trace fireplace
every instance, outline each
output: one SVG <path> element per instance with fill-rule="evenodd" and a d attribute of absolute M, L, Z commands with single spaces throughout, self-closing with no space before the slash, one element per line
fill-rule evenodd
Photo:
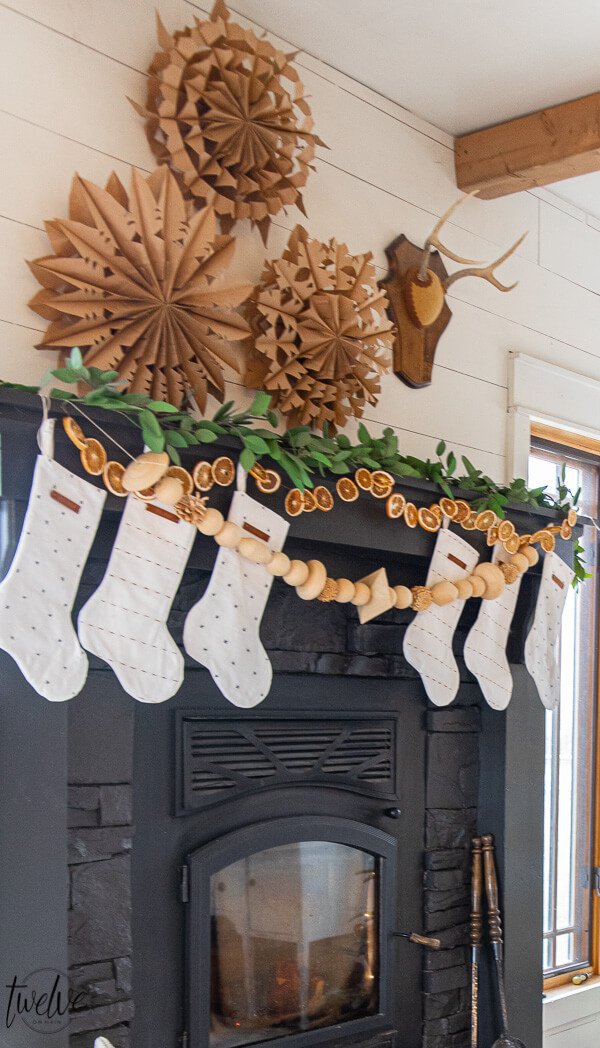
<path fill-rule="evenodd" d="M 468 889 L 469 841 L 476 828 L 495 833 L 505 908 L 508 1013 L 529 1048 L 540 1046 L 541 812 L 543 710 L 522 664 L 523 632 L 535 598 L 538 571 L 525 575 L 508 653 L 516 683 L 513 701 L 504 715 L 489 710 L 461 661 L 462 641 L 477 612 L 476 601 L 466 608 L 454 642 L 462 677 L 458 700 L 446 710 L 428 706 L 420 681 L 400 654 L 409 612 L 392 611 L 361 627 L 351 607 L 303 602 L 277 579 L 260 632 L 275 672 L 272 690 L 262 705 L 243 713 L 226 702 L 207 673 L 188 659 L 184 686 L 172 701 L 155 707 L 132 702 L 100 660 L 91 659 L 86 692 L 67 705 L 51 704 L 31 693 L 8 658 L 2 657 L 4 681 L 2 736 L 5 775 L 21 785 L 0 826 L 5 843 L 2 881 L 5 897 L 21 899 L 20 869 L 36 880 L 36 905 L 13 906 L 1 948 L 8 982 L 17 968 L 65 967 L 88 1002 L 53 1048 L 89 1048 L 100 1032 L 124 1048 L 228 1048 L 286 1040 L 289 1044 L 411 1048 L 460 1048 L 469 1044 Z M 423 581 L 433 542 L 431 535 L 381 522 L 381 507 L 362 499 L 326 515 L 311 514 L 294 522 L 289 555 L 324 559 L 332 576 L 362 577 L 385 563 L 393 584 Z M 32 472 L 39 412 L 36 399 L 12 393 L 1 427 L 6 460 L 3 513 L 9 545 L 16 543 Z M 168 622 L 179 643 L 185 613 L 205 589 L 214 558 L 214 543 L 199 540 Z M 115 499 L 108 507 L 77 600 L 83 603 L 100 581 L 118 523 L 120 506 Z M 498 1027 L 484 964 L 481 976 L 481 1039 L 492 1044 Z M 432 952 L 401 937 L 415 931 L 440 938 L 441 950 Z M 404 483 L 417 505 L 431 500 L 434 490 L 424 482 Z M 534 531 L 545 515 L 511 514 L 521 531 Z M 58 459 L 77 470 L 76 456 L 58 434 Z M 65 898 L 68 799 L 69 897 Z M 216 495 L 215 503 L 225 509 L 227 495 Z"/>

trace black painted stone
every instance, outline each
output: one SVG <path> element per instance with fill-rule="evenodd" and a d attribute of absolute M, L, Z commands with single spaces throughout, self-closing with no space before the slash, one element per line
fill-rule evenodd
<path fill-rule="evenodd" d="M 447 870 L 426 870 L 424 877 L 424 884 L 425 888 L 435 891 L 445 891 L 462 888 L 466 882 L 466 872 L 462 869 L 449 869 Z"/>
<path fill-rule="evenodd" d="M 442 993 L 423 993 L 423 1015 L 425 1020 L 430 1019 L 437 1019 L 450 1016 L 457 1013 L 461 1006 L 460 990 L 453 990 Z"/>
<path fill-rule="evenodd" d="M 467 945 L 469 941 L 469 924 L 464 922 L 444 928 L 438 928 L 435 932 L 435 937 L 440 939 L 441 949 L 449 949 L 454 947 Z"/>
<path fill-rule="evenodd" d="M 428 735 L 428 746 L 426 788 L 426 803 L 429 808 L 462 808 L 477 805 L 479 759 L 477 735 L 469 733 L 438 733 Z"/>
<path fill-rule="evenodd" d="M 132 951 L 131 930 L 131 901 L 130 856 L 120 855 L 112 859 L 84 864 L 74 867 L 71 874 L 71 909 L 69 913 L 69 955 L 71 965 L 130 955 Z"/>
<path fill-rule="evenodd" d="M 113 826 L 128 825 L 132 823 L 132 811 L 133 805 L 132 786 L 128 784 L 120 784 L 118 785 L 105 785 L 100 787 L 100 798 L 101 822 L 103 826 Z"/>
<path fill-rule="evenodd" d="M 464 947 L 457 947 L 453 949 L 424 950 L 424 970 L 436 970 L 455 966 L 467 963 L 467 957 Z"/>
<path fill-rule="evenodd" d="M 131 1020 L 134 1015 L 133 1001 L 120 1001 L 112 1004 L 75 1013 L 72 1017 L 70 1023 L 70 1031 L 74 1034 L 86 1031 L 94 1031 L 95 1036 L 106 1028 Z M 89 1037 L 89 1045 L 93 1044 L 93 1037 Z"/>
<path fill-rule="evenodd" d="M 346 612 L 343 606 L 335 603 L 299 600 L 295 592 L 282 582 L 278 581 L 273 586 L 261 625 L 261 639 L 267 649 L 316 652 L 344 653 L 347 649 L 346 641 L 347 623 Z"/>
<path fill-rule="evenodd" d="M 390 654 L 398 654 L 402 652 L 403 640 L 406 629 L 406 625 L 383 624 L 378 620 L 362 625 L 358 623 L 348 623 L 348 650 L 354 652 L 367 655 Z"/>
<path fill-rule="evenodd" d="M 75 1034 L 69 1038 L 69 1048 L 92 1048 L 95 1037 L 102 1035 L 106 1037 L 115 1048 L 131 1048 L 131 1035 L 129 1027 L 121 1024 L 113 1027 L 96 1030 L 92 1033 L 87 1032 Z"/>
<path fill-rule="evenodd" d="M 462 964 L 459 966 L 431 971 L 425 971 L 423 974 L 423 985 L 426 993 L 437 993 L 460 988 L 469 985 L 469 973 L 466 965 Z"/>
<path fill-rule="evenodd" d="M 424 894 L 424 909 L 426 914 L 432 914 L 447 911 L 458 906 L 467 905 L 469 900 L 469 893 L 462 884 L 459 888 L 442 891 L 434 891 L 426 890 Z"/>
<path fill-rule="evenodd" d="M 115 688 L 113 671 L 105 670 L 89 674 L 84 695 L 77 696 L 77 703 L 70 703 L 68 708 L 69 724 L 69 765 L 68 780 L 70 785 L 131 783 L 133 767 L 133 744 L 134 704 L 123 705 Z"/>
<path fill-rule="evenodd" d="M 469 915 L 469 905 L 432 912 L 425 911 L 425 927 L 427 932 L 432 934 L 447 929 L 454 929 L 456 925 L 462 924 Z"/>
<path fill-rule="evenodd" d="M 468 860 L 468 854 L 464 848 L 460 849 L 433 850 L 425 853 L 425 868 L 432 871 L 463 868 Z"/>
<path fill-rule="evenodd" d="M 100 791 L 98 786 L 69 786 L 68 791 L 68 827 L 88 827 L 99 826 L 101 817 L 100 808 Z"/>
<path fill-rule="evenodd" d="M 131 827 L 120 829 L 111 827 L 94 829 L 78 828 L 69 830 L 68 837 L 68 860 L 71 865 L 75 864 L 101 861 L 122 854 L 129 854 L 132 848 Z"/>
<path fill-rule="evenodd" d="M 477 813 L 475 808 L 453 810 L 445 808 L 433 808 L 426 811 L 425 843 L 427 849 L 454 849 L 467 847 L 475 834 Z"/>

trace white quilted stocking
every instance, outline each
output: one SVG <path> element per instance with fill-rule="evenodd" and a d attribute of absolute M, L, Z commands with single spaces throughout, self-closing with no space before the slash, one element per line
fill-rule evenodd
<path fill-rule="evenodd" d="M 512 695 L 513 680 L 506 654 L 506 645 L 523 576 L 519 575 L 515 582 L 506 586 L 498 598 L 491 600 L 482 600 L 478 616 L 467 637 L 464 648 L 464 657 L 467 667 L 476 678 L 487 702 L 493 709 L 502 710 L 506 708 Z M 498 565 L 508 562 L 510 558 L 501 546 L 495 544 L 491 562 Z"/>
<path fill-rule="evenodd" d="M 171 697 L 180 688 L 184 673 L 184 658 L 167 630 L 167 618 L 187 562 L 196 533 L 196 527 L 177 519 L 170 508 L 157 503 L 147 503 L 130 495 L 127 501 L 103 581 L 82 609 L 78 619 L 79 637 L 85 648 L 109 664 L 126 692 L 136 699 L 146 702 L 161 702 Z"/>
<path fill-rule="evenodd" d="M 17 550 L 10 568 L 0 587 L 0 645 L 14 658 L 25 678 L 40 695 L 52 701 L 68 700 L 79 693 L 87 677 L 88 661 L 77 639 L 71 619 L 72 608 L 84 565 L 99 524 L 106 493 L 63 467 L 42 453 L 37 459 L 28 506 Z M 50 445 L 53 422 L 44 424 Z"/>
<path fill-rule="evenodd" d="M 558 705 L 560 694 L 560 623 L 565 602 L 574 573 L 555 552 L 545 553 L 542 574 L 533 624 L 525 644 L 525 663 L 535 682 L 541 701 L 546 708 L 552 710 Z"/>
<path fill-rule="evenodd" d="M 405 658 L 419 673 L 428 696 L 435 705 L 442 706 L 450 704 L 456 696 L 460 682 L 460 677 L 452 649 L 453 636 L 464 605 L 464 600 L 457 600 L 450 604 L 440 607 L 433 604 L 427 609 L 417 613 L 405 632 L 403 648 Z M 476 550 L 456 534 L 445 529 L 439 531 L 426 582 L 427 587 L 444 580 L 452 582 L 466 577 L 471 574 L 478 561 L 479 555 Z"/>
<path fill-rule="evenodd" d="M 189 612 L 184 627 L 184 646 L 189 655 L 208 668 L 221 693 L 236 706 L 247 708 L 255 706 L 265 698 L 271 686 L 272 668 L 259 636 L 260 624 L 274 578 L 265 568 L 242 557 L 235 549 L 220 548 L 208 588 L 200 600 Z M 280 551 L 285 541 L 289 525 L 285 519 L 256 501 L 242 491 L 237 491 L 233 496 L 228 519 L 243 528 L 245 524 L 261 532 L 271 551 Z M 247 534 L 252 535 L 257 532 L 251 529 Z"/>

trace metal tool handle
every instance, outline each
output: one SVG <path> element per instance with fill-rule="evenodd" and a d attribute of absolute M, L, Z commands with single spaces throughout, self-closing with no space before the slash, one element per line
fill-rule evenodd
<path fill-rule="evenodd" d="M 498 886 L 494 854 L 494 844 L 492 835 L 484 835 L 481 839 L 482 848 L 488 913 L 488 921 L 491 944 L 502 944 L 502 928 L 499 904 Z"/>
<path fill-rule="evenodd" d="M 472 866 L 471 889 L 470 936 L 471 947 L 477 948 L 481 946 L 482 928 L 482 847 L 480 838 L 472 838 Z"/>
<path fill-rule="evenodd" d="M 439 939 L 425 936 L 412 932 L 408 937 L 410 942 L 437 950 L 440 948 L 441 942 Z"/>

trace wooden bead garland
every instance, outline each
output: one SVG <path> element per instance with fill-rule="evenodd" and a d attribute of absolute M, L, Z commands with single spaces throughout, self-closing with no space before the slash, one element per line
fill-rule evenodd
<path fill-rule="evenodd" d="M 327 574 L 326 569 L 322 562 L 315 560 L 310 560 L 307 564 L 309 573 L 306 581 L 302 584 L 296 587 L 296 591 L 299 597 L 304 600 L 312 600 L 319 596 L 325 585 L 327 578 Z"/>
<path fill-rule="evenodd" d="M 454 602 L 458 597 L 458 588 L 452 583 L 445 580 L 435 584 L 431 588 L 431 592 L 432 602 L 438 606 L 444 606 Z"/>

